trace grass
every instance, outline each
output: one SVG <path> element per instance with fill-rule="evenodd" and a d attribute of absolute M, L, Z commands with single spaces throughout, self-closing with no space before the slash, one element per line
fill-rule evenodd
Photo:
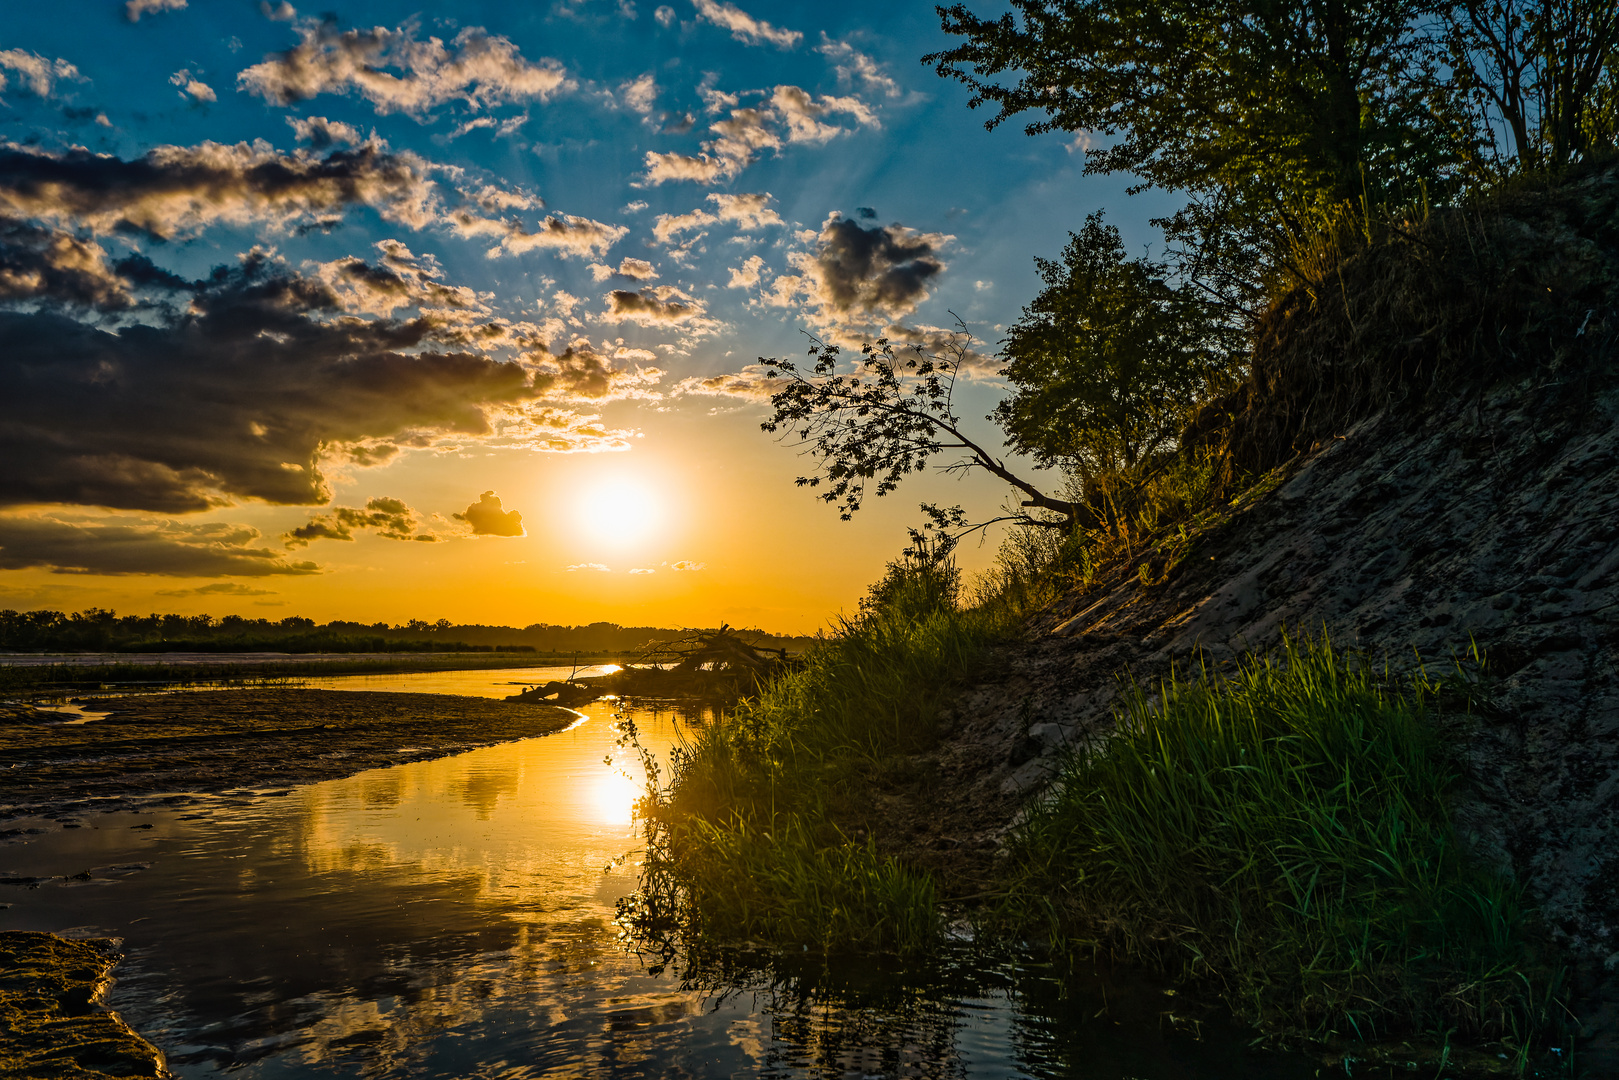
<path fill-rule="evenodd" d="M 1037 926 L 1072 949 L 1107 949 L 1218 989 L 1239 1015 L 1264 1027 L 1363 1039 L 1413 1031 L 1448 1032 L 1525 1047 L 1549 1024 L 1556 976 L 1534 950 L 1533 920 L 1514 885 L 1468 860 L 1449 821 L 1456 779 L 1437 740 L 1434 714 L 1444 688 L 1419 675 L 1404 686 L 1328 643 L 1291 640 L 1273 656 L 1247 660 L 1232 679 L 1202 675 L 1128 695 L 1112 739 L 1069 758 L 1051 797 L 1036 807 L 1014 840 L 1016 881 L 1001 914 L 1024 929 Z"/>
<path fill-rule="evenodd" d="M 952 593 L 924 571 L 898 581 L 879 604 L 868 607 L 807 653 L 801 667 L 778 678 L 724 718 L 701 729 L 671 755 L 669 784 L 660 788 L 655 769 L 646 811 L 649 845 L 639 906 L 631 915 L 642 930 L 664 938 L 755 940 L 827 952 L 876 949 L 913 954 L 932 943 L 940 923 L 932 879 L 880 853 L 871 837 L 849 836 L 843 828 L 873 790 L 881 788 L 899 757 L 925 749 L 936 738 L 936 712 L 950 688 L 988 644 L 1009 630 L 1004 613 L 957 610 Z"/>

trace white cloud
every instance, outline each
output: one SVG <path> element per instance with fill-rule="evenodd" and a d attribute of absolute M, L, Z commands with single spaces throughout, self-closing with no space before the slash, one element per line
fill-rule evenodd
<path fill-rule="evenodd" d="M 671 26 L 677 21 L 677 14 L 673 8 L 667 5 L 661 5 L 654 11 L 654 18 L 658 23 L 666 28 Z"/>
<path fill-rule="evenodd" d="M 582 563 L 567 566 L 565 571 L 572 572 L 586 571 L 593 572 L 610 572 L 610 568 L 605 565 L 597 563 Z"/>
<path fill-rule="evenodd" d="M 142 15 L 170 11 L 184 10 L 187 6 L 187 0 L 128 0 L 124 6 L 126 18 L 131 22 L 138 22 Z"/>
<path fill-rule="evenodd" d="M 839 114 L 851 116 L 857 126 L 881 126 L 876 114 L 857 97 L 815 96 L 794 85 L 777 85 L 758 108 L 732 108 L 728 117 L 709 125 L 713 138 L 703 141 L 699 155 L 650 151 L 645 154 L 646 172 L 640 183 L 654 186 L 668 181 L 687 180 L 708 184 L 734 179 L 765 150 L 773 150 L 790 143 L 823 143 L 852 129 L 827 122 L 826 118 Z M 712 112 L 716 101 L 723 106 L 736 102 L 739 97 L 704 88 Z"/>
<path fill-rule="evenodd" d="M 658 88 L 652 74 L 646 73 L 634 80 L 622 83 L 619 88 L 619 94 L 625 106 L 643 115 L 650 115 L 656 103 Z"/>
<path fill-rule="evenodd" d="M 870 57 L 860 52 L 847 43 L 832 40 L 823 32 L 821 45 L 816 47 L 816 51 L 827 57 L 834 64 L 840 83 L 848 85 L 857 82 L 869 91 L 879 92 L 889 97 L 897 97 L 901 92 L 899 85 Z"/>
<path fill-rule="evenodd" d="M 678 215 L 659 215 L 654 224 L 654 235 L 661 242 L 668 243 L 676 235 L 719 223 L 732 223 L 745 232 L 771 225 L 784 224 L 778 213 L 766 205 L 774 198 L 769 192 L 742 194 L 714 193 L 706 197 L 715 206 L 713 213 L 700 208 Z"/>
<path fill-rule="evenodd" d="M 733 39 L 752 45 L 768 43 L 784 49 L 791 49 L 798 45 L 803 36 L 801 32 L 774 27 L 769 23 L 752 16 L 733 5 L 722 0 L 692 0 L 699 18 L 731 31 Z"/>
<path fill-rule="evenodd" d="M 301 43 L 239 73 L 237 86 L 272 103 L 286 105 L 322 94 L 355 92 L 370 102 L 379 113 L 403 112 L 421 118 L 429 109 L 457 99 L 476 109 L 506 102 L 547 99 L 572 87 L 561 64 L 551 59 L 529 62 L 509 39 L 477 27 L 466 27 L 447 45 L 438 37 L 416 40 L 416 26 L 341 30 L 331 23 L 307 20 L 298 27 Z"/>
<path fill-rule="evenodd" d="M 217 95 L 213 89 L 201 81 L 189 69 L 183 69 L 170 76 L 170 84 L 180 87 L 179 96 L 184 99 L 200 102 L 213 102 L 217 100 Z"/>
<path fill-rule="evenodd" d="M 753 255 L 746 260 L 741 268 L 730 268 L 731 275 L 728 285 L 733 288 L 752 288 L 760 283 L 764 265 L 764 259 L 758 255 Z"/>
<path fill-rule="evenodd" d="M 7 89 L 8 83 L 6 72 L 10 71 L 22 88 L 36 96 L 46 98 L 51 96 L 58 81 L 85 81 L 74 65 L 62 59 L 52 59 L 20 49 L 0 50 L 0 93 Z"/>

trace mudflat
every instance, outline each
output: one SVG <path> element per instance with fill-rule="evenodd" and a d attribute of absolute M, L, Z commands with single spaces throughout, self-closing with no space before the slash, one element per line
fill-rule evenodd
<path fill-rule="evenodd" d="M 82 708 L 93 717 L 84 723 L 61 723 L 60 715 L 20 706 L 0 706 L 0 822 L 25 816 L 67 819 L 90 812 L 185 804 L 205 796 L 283 794 L 272 790 L 351 775 L 368 769 L 450 755 L 493 744 L 551 733 L 572 724 L 579 715 L 564 708 L 451 695 L 303 689 L 240 689 L 87 700 Z"/>

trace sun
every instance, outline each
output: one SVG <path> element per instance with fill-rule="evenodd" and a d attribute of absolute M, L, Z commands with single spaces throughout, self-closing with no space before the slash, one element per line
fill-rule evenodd
<path fill-rule="evenodd" d="M 617 548 L 631 547 L 649 538 L 662 522 L 664 516 L 660 498 L 649 485 L 633 478 L 615 477 L 594 482 L 581 491 L 576 514 L 577 524 L 586 537 L 597 544 Z"/>

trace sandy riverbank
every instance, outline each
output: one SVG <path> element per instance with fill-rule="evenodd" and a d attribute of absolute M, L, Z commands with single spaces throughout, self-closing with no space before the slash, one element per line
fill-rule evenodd
<path fill-rule="evenodd" d="M 0 706 L 0 821 L 41 816 L 66 821 L 86 813 L 183 804 L 208 796 L 247 797 L 394 764 L 443 756 L 497 743 L 551 733 L 573 723 L 578 715 L 566 709 L 450 695 L 297 689 L 241 689 L 91 700 L 83 706 L 95 718 L 83 723 L 61 723 L 60 715 L 17 705 Z"/>

